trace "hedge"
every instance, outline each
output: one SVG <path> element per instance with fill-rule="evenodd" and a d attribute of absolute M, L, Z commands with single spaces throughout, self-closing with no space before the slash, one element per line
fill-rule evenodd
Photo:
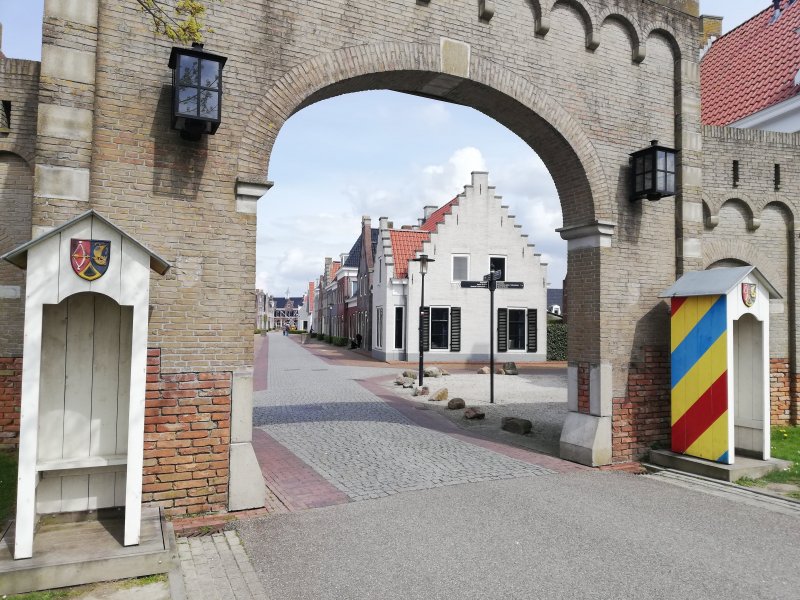
<path fill-rule="evenodd" d="M 547 360 L 554 361 L 567 361 L 567 324 L 562 322 L 552 322 L 547 324 Z"/>

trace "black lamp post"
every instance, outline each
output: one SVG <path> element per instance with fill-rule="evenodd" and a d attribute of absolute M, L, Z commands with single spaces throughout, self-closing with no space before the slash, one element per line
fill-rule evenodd
<path fill-rule="evenodd" d="M 422 254 L 417 258 L 411 260 L 420 264 L 421 281 L 421 295 L 419 317 L 419 382 L 418 384 L 421 388 L 423 384 L 424 367 L 423 348 L 424 350 L 423 337 L 424 333 L 423 326 L 425 315 L 424 290 L 425 290 L 425 278 L 428 268 L 428 264 L 436 261 L 427 256 L 427 254 Z"/>
<path fill-rule="evenodd" d="M 332 338 L 332 316 L 333 304 L 329 304 L 328 306 L 329 314 L 329 338 Z"/>
<path fill-rule="evenodd" d="M 214 134 L 218 128 L 221 121 L 222 83 L 222 70 L 228 58 L 204 51 L 202 44 L 194 43 L 191 48 L 173 47 L 168 64 L 173 71 L 172 127 L 180 131 L 182 138 L 195 141 L 199 140 L 203 134 Z"/>
<path fill-rule="evenodd" d="M 653 201 L 676 194 L 676 150 L 658 145 L 658 140 L 652 140 L 651 146 L 631 154 L 631 200 L 636 201 L 644 198 Z"/>

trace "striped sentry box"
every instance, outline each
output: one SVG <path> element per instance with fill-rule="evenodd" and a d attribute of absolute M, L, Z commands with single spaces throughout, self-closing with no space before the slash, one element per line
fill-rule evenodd
<path fill-rule="evenodd" d="M 727 337 L 727 295 L 676 297 L 671 299 L 672 431 L 672 451 L 722 463 L 729 463 L 728 390 Z"/>

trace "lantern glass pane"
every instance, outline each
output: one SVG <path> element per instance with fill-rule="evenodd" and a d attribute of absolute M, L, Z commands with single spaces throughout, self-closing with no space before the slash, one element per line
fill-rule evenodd
<path fill-rule="evenodd" d="M 653 182 L 653 176 L 652 171 L 648 171 L 645 173 L 644 180 L 644 191 L 649 190 L 652 188 Z"/>
<path fill-rule="evenodd" d="M 667 170 L 670 172 L 674 173 L 675 171 L 675 154 L 671 152 L 667 154 Z"/>
<path fill-rule="evenodd" d="M 197 88 L 191 87 L 178 87 L 178 113 L 191 116 L 197 116 L 197 101 L 198 99 Z"/>
<path fill-rule="evenodd" d="M 201 60 L 201 85 L 206 88 L 219 89 L 219 62 L 207 60 L 203 60 Z"/>
<path fill-rule="evenodd" d="M 662 151 L 658 151 L 657 154 L 657 169 L 660 170 L 665 170 L 666 166 L 666 153 Z"/>
<path fill-rule="evenodd" d="M 644 156 L 644 170 L 646 173 L 652 171 L 653 167 L 653 164 L 652 155 L 648 154 Z"/>
<path fill-rule="evenodd" d="M 635 191 L 636 193 L 640 193 L 644 191 L 644 175 L 640 172 L 641 173 L 637 174 L 636 180 Z"/>
<path fill-rule="evenodd" d="M 657 171 L 657 182 L 656 189 L 659 191 L 664 191 L 666 184 L 666 173 L 663 171 Z"/>
<path fill-rule="evenodd" d="M 197 86 L 199 79 L 199 61 L 197 58 L 190 56 L 182 55 L 180 58 L 178 73 L 178 84 L 181 86 Z"/>
<path fill-rule="evenodd" d="M 667 176 L 666 191 L 670 194 L 675 194 L 675 175 L 670 172 Z"/>
<path fill-rule="evenodd" d="M 201 90 L 200 95 L 199 116 L 205 118 L 216 120 L 218 118 L 219 94 L 217 91 L 209 90 Z"/>

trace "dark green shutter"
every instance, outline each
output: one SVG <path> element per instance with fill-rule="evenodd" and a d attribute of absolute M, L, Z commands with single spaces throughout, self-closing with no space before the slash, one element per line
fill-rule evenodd
<path fill-rule="evenodd" d="M 497 312 L 497 352 L 507 352 L 508 340 L 508 309 L 504 308 L 499 308 Z"/>
<path fill-rule="evenodd" d="M 528 309 L 527 314 L 527 352 L 532 353 L 537 352 L 538 346 L 538 341 L 537 316 L 538 312 L 537 309 Z"/>
<path fill-rule="evenodd" d="M 428 352 L 430 349 L 430 308 L 426 306 L 422 308 L 422 319 L 421 323 L 422 327 L 422 347 L 424 352 Z"/>
<path fill-rule="evenodd" d="M 450 313 L 451 317 L 451 327 L 450 350 L 452 352 L 460 352 L 461 340 L 461 311 L 460 307 L 451 307 Z"/>

